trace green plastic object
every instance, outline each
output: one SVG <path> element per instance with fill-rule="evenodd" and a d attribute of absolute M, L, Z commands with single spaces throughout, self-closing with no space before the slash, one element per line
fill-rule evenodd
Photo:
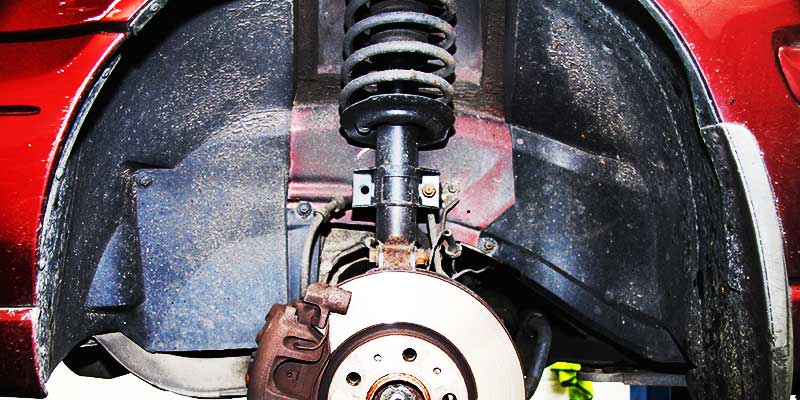
<path fill-rule="evenodd" d="M 591 382 L 578 379 L 577 374 L 581 369 L 581 365 L 577 364 L 564 362 L 556 362 L 549 367 L 551 371 L 555 373 L 561 386 L 567 388 L 569 397 L 570 400 L 590 400 L 594 398 L 593 387 Z"/>

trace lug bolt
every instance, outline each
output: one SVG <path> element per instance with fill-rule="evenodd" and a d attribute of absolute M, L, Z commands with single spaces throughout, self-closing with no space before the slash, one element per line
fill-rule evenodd
<path fill-rule="evenodd" d="M 423 196 L 430 198 L 434 196 L 437 193 L 437 189 L 435 185 L 429 183 L 422 185 L 422 192 Z"/>

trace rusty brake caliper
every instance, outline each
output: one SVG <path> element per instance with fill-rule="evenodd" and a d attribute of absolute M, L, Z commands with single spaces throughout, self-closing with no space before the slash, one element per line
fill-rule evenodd
<path fill-rule="evenodd" d="M 316 398 L 317 382 L 330 355 L 330 347 L 328 341 L 328 318 L 331 313 L 345 314 L 349 307 L 351 296 L 350 292 L 322 283 L 316 283 L 308 286 L 303 300 L 296 300 L 289 304 L 274 304 L 266 318 L 267 322 L 257 336 L 258 349 L 255 354 L 247 375 L 248 399 L 271 400 L 307 400 Z"/>

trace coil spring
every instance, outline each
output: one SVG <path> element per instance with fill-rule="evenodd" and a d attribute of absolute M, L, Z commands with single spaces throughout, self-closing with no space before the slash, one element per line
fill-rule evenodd
<path fill-rule="evenodd" d="M 340 111 L 360 101 L 381 94 L 400 94 L 426 97 L 450 106 L 454 93 L 452 83 L 455 67 L 455 60 L 452 54 L 455 41 L 455 30 L 451 24 L 455 16 L 454 0 L 349 0 L 345 12 L 344 62 L 342 66 L 341 75 L 343 88 L 339 97 Z"/>

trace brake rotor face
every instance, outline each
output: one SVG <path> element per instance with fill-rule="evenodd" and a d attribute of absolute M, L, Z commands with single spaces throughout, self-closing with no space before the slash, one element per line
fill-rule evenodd
<path fill-rule="evenodd" d="M 476 394 L 475 381 L 467 362 L 455 346 L 444 337 L 422 326 L 404 323 L 373 325 L 359 332 L 340 345 L 329 361 L 333 367 L 327 369 L 321 380 L 322 393 L 320 398 L 386 400 L 426 400 L 446 398 L 463 399 L 474 398 Z M 338 384 L 345 381 L 348 385 Z"/>
<path fill-rule="evenodd" d="M 360 276 L 342 284 L 341 288 L 353 293 L 347 315 L 330 315 L 329 335 L 332 356 L 320 381 L 319 399 L 398 400 L 521 400 L 525 398 L 522 368 L 511 338 L 496 315 L 473 293 L 458 283 L 430 273 L 403 271 L 381 271 Z"/>

